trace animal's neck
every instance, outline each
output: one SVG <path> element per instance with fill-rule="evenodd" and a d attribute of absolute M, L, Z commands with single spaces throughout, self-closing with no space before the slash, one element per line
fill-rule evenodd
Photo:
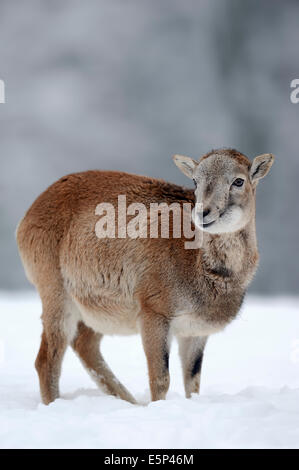
<path fill-rule="evenodd" d="M 201 260 L 204 273 L 207 277 L 212 278 L 215 282 L 216 280 L 235 283 L 246 288 L 251 280 L 256 268 L 258 259 L 258 255 L 256 238 L 255 217 L 253 216 L 249 222 L 242 230 L 232 233 L 213 235 L 204 233 Z"/>

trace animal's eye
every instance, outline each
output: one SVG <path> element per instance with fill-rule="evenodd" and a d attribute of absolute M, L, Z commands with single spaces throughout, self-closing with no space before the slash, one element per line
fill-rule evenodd
<path fill-rule="evenodd" d="M 237 178 L 233 183 L 233 185 L 238 187 L 242 187 L 244 183 L 244 179 L 240 178 Z"/>
<path fill-rule="evenodd" d="M 195 179 L 193 179 L 193 180 L 195 187 L 196 189 L 197 187 L 197 183 Z"/>

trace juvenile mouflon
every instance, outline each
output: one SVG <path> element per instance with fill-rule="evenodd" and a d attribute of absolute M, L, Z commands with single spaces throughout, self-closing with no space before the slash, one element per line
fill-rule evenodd
<path fill-rule="evenodd" d="M 243 154 L 231 149 L 219 149 L 206 154 L 198 161 L 178 155 L 174 156 L 174 162 L 186 176 L 194 180 L 195 190 L 188 189 L 157 179 L 111 171 L 90 171 L 69 175 L 58 180 L 37 198 L 20 223 L 17 232 L 18 247 L 27 276 L 37 289 L 42 301 L 42 316 L 43 330 L 40 349 L 35 364 L 39 377 L 42 400 L 47 405 L 59 396 L 59 379 L 63 357 L 67 346 L 71 345 L 97 384 L 108 393 L 134 403 L 134 398 L 115 377 L 102 357 L 99 347 L 103 334 L 141 334 L 148 365 L 151 394 L 153 400 L 165 399 L 169 384 L 168 358 L 171 338 L 177 336 L 182 364 L 186 396 L 199 391 L 200 375 L 204 348 L 209 335 L 223 329 L 238 313 L 246 290 L 256 270 L 258 259 L 255 223 L 255 199 L 257 182 L 268 173 L 274 159 L 271 154 L 257 156 L 252 163 Z M 95 226 L 99 218 L 94 211 L 100 202 L 110 203 L 117 207 L 118 195 L 126 195 L 127 204 L 138 202 L 149 208 L 150 203 L 201 203 L 203 211 L 192 214 L 198 231 L 202 231 L 202 246 L 197 249 L 184 249 L 185 238 L 97 238 Z"/>

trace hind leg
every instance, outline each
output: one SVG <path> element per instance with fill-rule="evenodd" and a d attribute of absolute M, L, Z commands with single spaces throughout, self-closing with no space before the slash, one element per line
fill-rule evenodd
<path fill-rule="evenodd" d="M 169 353 L 171 336 L 169 332 L 169 322 L 164 316 L 155 314 L 153 310 L 144 307 L 141 319 L 141 332 L 144 350 L 147 359 L 149 379 L 151 392 L 152 401 L 162 400 L 165 399 L 170 384 L 169 367 Z"/>
<path fill-rule="evenodd" d="M 42 400 L 44 404 L 48 404 L 59 397 L 59 380 L 61 372 L 61 365 L 68 342 L 66 327 L 67 323 L 66 319 L 65 302 L 65 298 L 63 294 L 58 295 L 56 289 L 47 295 L 41 295 L 43 306 L 42 323 L 43 321 L 43 330 L 40 348 L 35 362 L 35 366 L 38 373 Z"/>
<path fill-rule="evenodd" d="M 96 383 L 100 387 L 107 393 L 120 398 L 131 403 L 135 404 L 136 402 L 133 396 L 129 392 L 116 378 L 106 363 L 99 349 L 100 342 L 103 336 L 100 334 L 95 332 L 90 328 L 86 326 L 82 321 L 78 325 L 77 334 L 71 344 L 74 350 L 78 355 L 82 363 L 89 373 L 91 377 Z"/>
<path fill-rule="evenodd" d="M 42 339 L 39 352 L 35 362 L 35 366 L 38 373 L 39 378 L 41 398 L 44 404 L 49 404 L 57 398 L 59 397 L 59 381 L 61 370 L 61 365 L 64 354 L 66 348 L 66 344 L 63 338 L 53 338 L 52 334 L 43 330 Z"/>

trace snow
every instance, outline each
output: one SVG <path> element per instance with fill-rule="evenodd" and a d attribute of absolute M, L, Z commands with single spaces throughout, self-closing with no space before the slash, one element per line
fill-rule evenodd
<path fill-rule="evenodd" d="M 39 346 L 41 327 L 40 317 L 41 305 L 37 296 L 27 293 L 12 294 L 1 293 L 0 301 L 0 448 L 299 448 L 299 298 L 266 298 L 248 297 L 238 318 L 222 332 L 215 335 L 209 339 L 203 364 L 201 396 L 194 395 L 190 400 L 184 398 L 182 379 L 176 343 L 172 346 L 170 362 L 171 386 L 166 401 L 150 403 L 145 359 L 139 336 L 105 338 L 103 342 L 103 353 L 115 373 L 139 401 L 140 405 L 132 405 L 113 397 L 105 396 L 93 383 L 70 348 L 65 356 L 61 381 L 61 398 L 48 406 L 41 404 L 37 376 L 33 365 Z"/>

